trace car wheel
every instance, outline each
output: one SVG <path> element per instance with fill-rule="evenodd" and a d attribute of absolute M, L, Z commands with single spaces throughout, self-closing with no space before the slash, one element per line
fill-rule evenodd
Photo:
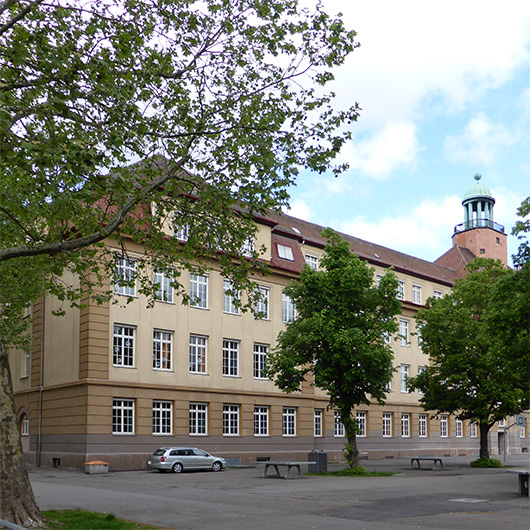
<path fill-rule="evenodd" d="M 175 473 L 179 473 L 183 471 L 183 467 L 181 463 L 175 463 L 173 466 L 172 471 Z"/>
<path fill-rule="evenodd" d="M 213 463 L 212 467 L 212 471 L 217 472 L 221 470 L 222 469 L 222 465 L 221 462 L 217 461 Z"/>

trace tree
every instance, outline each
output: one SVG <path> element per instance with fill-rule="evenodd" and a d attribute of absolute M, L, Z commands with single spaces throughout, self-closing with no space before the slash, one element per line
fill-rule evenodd
<path fill-rule="evenodd" d="M 456 280 L 452 292 L 440 299 L 429 299 L 425 308 L 418 312 L 416 320 L 421 328 L 422 350 L 430 357 L 430 365 L 424 372 L 409 380 L 410 386 L 423 392 L 420 402 L 425 409 L 442 413 L 456 414 L 457 418 L 477 422 L 480 430 L 480 458 L 489 458 L 488 433 L 495 422 L 526 410 L 530 403 L 530 333 L 529 328 L 530 288 L 530 276 L 528 267 L 517 272 L 503 267 L 500 261 L 478 258 L 467 266 L 468 274 L 464 280 Z"/>
<path fill-rule="evenodd" d="M 122 0 L 5 0 L 0 3 L 0 477 L 3 518 L 30 527 L 42 521 L 26 473 L 16 421 L 7 348 L 24 340 L 23 308 L 47 292 L 78 306 L 87 295 L 104 302 L 112 298 L 107 277 L 112 275 L 116 256 L 106 250 L 105 241 L 112 237 L 126 253 L 131 241 L 145 248 L 145 257 L 136 264 L 141 293 L 148 296 L 154 293 L 152 270 L 157 267 L 173 273 L 173 285 L 186 301 L 188 296 L 178 279 L 183 268 L 208 267 L 214 258 L 224 274 L 233 278 L 236 289 L 248 285 L 248 270 L 260 266 L 258 248 L 242 260 L 242 248 L 254 232 L 253 215 L 288 204 L 288 189 L 301 168 L 339 173 L 345 168 L 332 160 L 349 137 L 348 124 L 357 119 L 358 105 L 342 111 L 331 110 L 332 93 L 326 93 L 332 72 L 356 46 L 354 31 L 346 31 L 340 17 L 329 17 L 318 4 L 312 10 L 299 8 L 296 0 L 148 0 L 137 2 Z M 180 227 L 186 230 L 187 244 L 167 235 Z M 80 280 L 72 285 L 61 281 L 67 272 Z"/>
<path fill-rule="evenodd" d="M 353 409 L 360 404 L 370 404 L 371 399 L 383 404 L 394 369 L 392 364 L 393 354 L 386 337 L 397 330 L 397 323 L 394 317 L 401 310 L 401 303 L 396 299 L 397 279 L 390 271 L 375 285 L 374 270 L 350 251 L 350 246 L 329 228 L 321 234 L 328 240 L 319 271 L 306 266 L 300 274 L 300 281 L 292 281 L 285 290 L 296 306 L 297 317 L 279 334 L 277 346 L 269 357 L 267 371 L 279 388 L 289 393 L 299 390 L 302 383 L 311 373 L 313 385 L 327 391 L 329 398 L 329 408 L 338 409 L 347 437 L 346 454 L 350 467 L 358 465 L 359 457 L 356 439 L 357 425 L 352 416 Z"/>
<path fill-rule="evenodd" d="M 530 231 L 530 197 L 527 197 L 521 204 L 517 210 L 518 216 L 522 218 L 517 221 L 512 230 L 512 235 L 516 235 L 520 242 L 517 254 L 513 256 L 515 265 L 521 267 L 526 263 L 530 263 L 530 246 L 527 235 Z"/>

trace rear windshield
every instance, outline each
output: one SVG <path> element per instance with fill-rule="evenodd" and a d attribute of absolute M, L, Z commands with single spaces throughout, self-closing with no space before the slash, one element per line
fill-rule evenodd
<path fill-rule="evenodd" d="M 157 450 L 152 454 L 158 456 L 162 455 L 167 451 L 164 449 L 159 449 Z"/>

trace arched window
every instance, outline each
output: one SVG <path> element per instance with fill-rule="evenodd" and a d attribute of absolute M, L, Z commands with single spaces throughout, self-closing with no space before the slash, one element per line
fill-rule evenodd
<path fill-rule="evenodd" d="M 29 419 L 28 417 L 25 413 L 21 416 L 20 421 L 20 428 L 21 436 L 29 436 Z"/>

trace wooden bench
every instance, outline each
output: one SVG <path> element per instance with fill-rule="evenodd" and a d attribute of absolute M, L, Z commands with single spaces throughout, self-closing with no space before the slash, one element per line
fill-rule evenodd
<path fill-rule="evenodd" d="M 506 469 L 507 472 L 514 473 L 518 474 L 518 488 L 519 494 L 524 495 L 530 497 L 529 479 L 530 475 L 530 469 Z"/>
<path fill-rule="evenodd" d="M 418 469 L 422 469 L 421 466 L 421 461 L 428 461 L 433 463 L 433 468 L 431 469 L 435 469 L 436 465 L 436 463 L 440 463 L 440 468 L 443 469 L 443 462 L 441 458 L 433 457 L 414 457 L 412 458 L 411 459 L 411 464 L 410 462 L 411 469 L 414 469 L 414 462 L 417 462 Z"/>
<path fill-rule="evenodd" d="M 290 477 L 289 472 L 290 474 L 291 469 L 295 469 L 299 472 L 296 476 L 301 477 L 301 466 L 304 465 L 310 466 L 312 465 L 316 465 L 316 462 L 300 461 L 266 461 L 264 462 L 257 462 L 258 465 L 264 465 L 263 477 L 277 477 L 286 479 Z M 275 474 L 271 475 L 267 475 L 269 468 L 274 468 Z M 286 470 L 284 475 L 281 474 L 279 468 L 284 466 Z"/>

